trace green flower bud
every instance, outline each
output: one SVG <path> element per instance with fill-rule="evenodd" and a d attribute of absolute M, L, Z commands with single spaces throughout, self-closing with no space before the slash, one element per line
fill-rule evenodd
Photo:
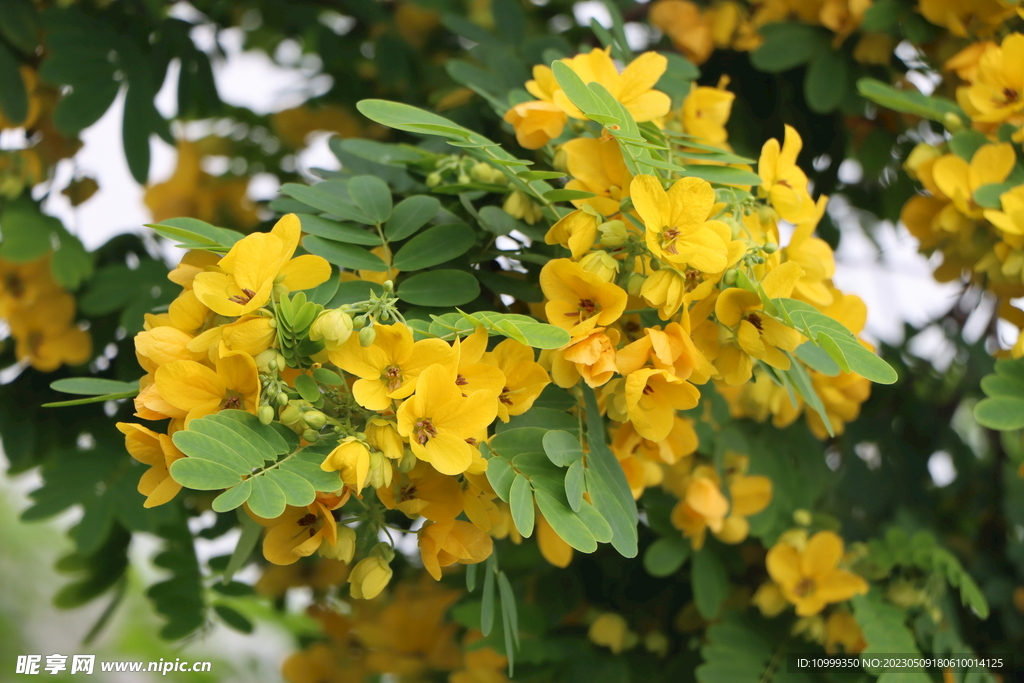
<path fill-rule="evenodd" d="M 360 315 L 356 317 L 352 320 L 354 330 L 361 330 L 367 325 L 368 319 L 366 315 Z"/>
<path fill-rule="evenodd" d="M 391 280 L 387 280 L 382 283 L 382 287 L 384 291 L 389 293 L 393 292 L 394 288 L 394 284 Z"/>
<path fill-rule="evenodd" d="M 268 374 L 277 370 L 278 368 L 276 363 L 277 351 L 273 349 L 266 349 L 255 356 L 254 360 L 259 371 L 264 374 Z"/>
<path fill-rule="evenodd" d="M 638 273 L 632 273 L 627 281 L 626 286 L 627 291 L 630 296 L 639 296 L 643 285 L 646 279 L 646 277 Z"/>
<path fill-rule="evenodd" d="M 610 256 L 607 252 L 600 250 L 596 250 L 585 255 L 578 263 L 585 271 L 593 273 L 606 282 L 612 282 L 617 274 L 619 267 L 619 262 Z"/>
<path fill-rule="evenodd" d="M 464 173 L 460 173 L 458 177 L 458 184 L 470 184 L 471 180 L 470 176 Z"/>
<path fill-rule="evenodd" d="M 314 341 L 324 340 L 325 348 L 329 351 L 337 350 L 349 339 L 353 330 L 353 321 L 347 313 L 339 309 L 325 310 L 311 325 L 309 336 Z"/>
<path fill-rule="evenodd" d="M 613 220 L 602 223 L 597 227 L 601 235 L 600 240 L 601 244 L 608 247 L 615 247 L 620 246 L 628 240 L 628 232 L 625 223 L 620 220 Z"/>
<path fill-rule="evenodd" d="M 373 344 L 375 340 L 376 334 L 375 330 L 373 326 L 367 326 L 359 331 L 359 342 L 362 347 L 367 347 Z"/>
<path fill-rule="evenodd" d="M 773 242 L 769 242 L 762 246 L 762 251 L 767 254 L 772 254 L 778 250 L 778 245 Z"/>
<path fill-rule="evenodd" d="M 281 407 L 288 406 L 289 398 L 287 394 L 283 392 L 277 394 L 275 400 L 278 406 Z"/>
<path fill-rule="evenodd" d="M 738 274 L 736 269 L 728 269 L 723 277 L 723 281 L 726 285 L 731 286 L 735 285 L 737 280 Z"/>
<path fill-rule="evenodd" d="M 403 473 L 408 473 L 415 467 L 418 461 L 416 457 L 409 448 L 406 448 L 403 453 L 401 458 L 398 463 L 398 470 Z"/>
<path fill-rule="evenodd" d="M 318 441 L 321 435 L 316 431 L 312 429 L 305 429 L 301 435 L 304 440 L 310 443 L 314 443 Z"/>
<path fill-rule="evenodd" d="M 280 419 L 282 423 L 289 426 L 297 423 L 301 419 L 302 415 L 301 411 L 294 405 L 286 405 L 280 414 Z"/>
<path fill-rule="evenodd" d="M 275 411 L 272 406 L 264 404 L 258 409 L 258 418 L 263 425 L 269 425 L 274 419 L 275 415 Z"/>
<path fill-rule="evenodd" d="M 430 173 L 427 177 L 425 183 L 427 186 L 432 188 L 437 186 L 441 184 L 442 180 L 441 174 L 435 171 Z"/>
<path fill-rule="evenodd" d="M 317 410 L 311 410 L 303 414 L 303 419 L 309 427 L 315 430 L 319 430 L 326 424 L 327 416 L 323 413 Z"/>

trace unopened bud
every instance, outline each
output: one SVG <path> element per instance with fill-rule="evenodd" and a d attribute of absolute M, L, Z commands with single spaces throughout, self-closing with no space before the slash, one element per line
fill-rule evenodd
<path fill-rule="evenodd" d="M 326 424 L 327 416 L 323 413 L 317 410 L 312 410 L 306 412 L 303 416 L 305 423 L 311 428 L 317 430 L 321 429 Z"/>
<path fill-rule="evenodd" d="M 552 168 L 559 172 L 568 173 L 568 168 L 567 163 L 568 155 L 564 148 L 560 146 L 554 155 L 552 162 Z"/>
<path fill-rule="evenodd" d="M 606 282 L 612 282 L 618 273 L 619 263 L 606 252 L 601 250 L 589 252 L 578 263 L 585 271 L 593 273 Z"/>
<path fill-rule="evenodd" d="M 354 330 L 361 330 L 368 324 L 368 319 L 366 315 L 360 315 L 356 317 L 352 320 Z"/>
<path fill-rule="evenodd" d="M 385 542 L 380 542 L 371 549 L 368 554 L 369 557 L 380 557 L 389 563 L 393 560 L 395 555 L 394 550 L 391 545 Z"/>
<path fill-rule="evenodd" d="M 259 371 L 265 374 L 278 370 L 276 361 L 277 355 L 277 351 L 273 349 L 266 349 L 255 356 L 254 360 Z"/>
<path fill-rule="evenodd" d="M 356 548 L 356 532 L 351 528 L 343 524 L 339 524 L 337 528 L 337 536 L 335 544 L 332 547 L 329 542 L 321 544 L 319 548 L 319 554 L 324 557 L 341 561 L 347 564 L 351 562 L 354 556 Z"/>
<path fill-rule="evenodd" d="M 952 112 L 947 112 L 943 117 L 943 123 L 947 130 L 952 133 L 956 133 L 964 129 L 964 125 L 962 120 L 959 116 Z"/>
<path fill-rule="evenodd" d="M 626 285 L 627 293 L 631 296 L 639 296 L 643 285 L 646 279 L 646 277 L 638 273 L 632 273 L 629 278 Z"/>
<path fill-rule="evenodd" d="M 280 412 L 280 419 L 283 424 L 290 426 L 298 422 L 302 416 L 301 412 L 295 405 L 288 405 Z"/>
<path fill-rule="evenodd" d="M 772 241 L 767 243 L 762 246 L 762 251 L 767 254 L 771 254 L 775 253 L 778 249 L 778 245 Z"/>
<path fill-rule="evenodd" d="M 792 516 L 795 523 L 801 526 L 809 526 L 812 522 L 812 515 L 807 509 L 798 509 L 794 511 Z"/>
<path fill-rule="evenodd" d="M 310 443 L 314 443 L 318 441 L 321 435 L 316 431 L 312 429 L 305 429 L 302 434 L 302 439 Z"/>
<path fill-rule="evenodd" d="M 398 463 L 398 470 L 403 473 L 407 473 L 413 470 L 417 463 L 417 459 L 410 449 L 406 448 L 403 453 L 401 458 Z"/>
<path fill-rule="evenodd" d="M 723 277 L 723 281 L 726 285 L 731 286 L 735 285 L 738 277 L 737 269 L 728 269 Z"/>
<path fill-rule="evenodd" d="M 368 347 L 374 343 L 376 336 L 375 328 L 370 324 L 359 331 L 359 342 L 362 347 Z"/>
<path fill-rule="evenodd" d="M 628 238 L 628 232 L 625 223 L 620 220 L 613 220 L 602 223 L 598 226 L 601 236 L 600 241 L 602 245 L 609 247 L 614 247 L 621 246 Z"/>
<path fill-rule="evenodd" d="M 382 284 L 382 289 L 386 292 L 390 293 L 394 291 L 394 286 L 393 281 L 389 280 L 385 280 Z"/>
<path fill-rule="evenodd" d="M 283 407 L 287 405 L 289 401 L 289 398 L 287 394 L 283 392 L 276 394 L 275 401 L 279 407 Z"/>
<path fill-rule="evenodd" d="M 275 411 L 273 407 L 265 404 L 260 407 L 258 413 L 259 421 L 264 425 L 269 425 L 274 419 L 275 415 Z"/>
<path fill-rule="evenodd" d="M 378 488 L 390 486 L 392 478 L 392 468 L 390 462 L 378 451 L 371 451 L 370 456 L 370 468 L 368 478 L 369 485 L 374 488 Z"/>
<path fill-rule="evenodd" d="M 430 173 L 427 177 L 425 183 L 428 187 L 432 188 L 437 186 L 441 184 L 442 180 L 441 174 L 435 171 Z"/>
<path fill-rule="evenodd" d="M 341 347 L 351 336 L 353 329 L 353 321 L 347 313 L 339 309 L 325 310 L 313 323 L 310 328 L 309 338 L 315 341 L 323 340 L 325 347 L 328 351 L 334 351 Z"/>

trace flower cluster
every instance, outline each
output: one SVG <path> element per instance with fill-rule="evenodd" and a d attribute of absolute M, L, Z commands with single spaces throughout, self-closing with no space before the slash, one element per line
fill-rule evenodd
<path fill-rule="evenodd" d="M 51 267 L 51 254 L 26 263 L 13 263 L 0 258 L 0 319 L 6 320 L 15 343 L 15 354 L 18 360 L 42 372 L 51 372 L 63 365 L 81 365 L 91 358 L 92 344 L 90 334 L 75 323 L 76 306 L 74 297 L 62 288 L 53 277 Z"/>

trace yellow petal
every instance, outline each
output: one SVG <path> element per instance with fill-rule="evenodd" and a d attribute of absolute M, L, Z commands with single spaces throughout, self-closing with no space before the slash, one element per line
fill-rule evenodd
<path fill-rule="evenodd" d="M 292 259 L 283 265 L 279 273 L 285 278 L 280 282 L 291 291 L 311 289 L 327 281 L 331 275 L 330 264 L 321 257 L 307 254 Z"/>

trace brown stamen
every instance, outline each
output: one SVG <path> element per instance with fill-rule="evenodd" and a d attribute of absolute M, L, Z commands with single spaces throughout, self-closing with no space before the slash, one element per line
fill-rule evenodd
<path fill-rule="evenodd" d="M 243 305 L 248 303 L 256 296 L 256 292 L 250 289 L 244 288 L 242 289 L 243 295 L 235 295 L 228 298 L 229 301 Z"/>
<path fill-rule="evenodd" d="M 421 445 L 425 445 L 429 439 L 437 436 L 437 431 L 430 418 L 423 418 L 414 425 L 414 435 L 417 442 Z"/>
<path fill-rule="evenodd" d="M 763 331 L 763 324 L 761 319 L 756 313 L 752 313 L 747 316 L 747 321 L 751 323 L 758 331 Z"/>

